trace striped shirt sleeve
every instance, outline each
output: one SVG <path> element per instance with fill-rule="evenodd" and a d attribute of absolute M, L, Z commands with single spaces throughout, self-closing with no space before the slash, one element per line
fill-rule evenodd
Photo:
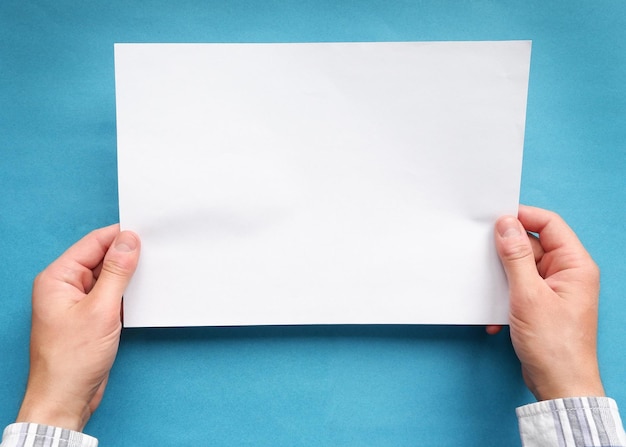
<path fill-rule="evenodd" d="M 523 447 L 626 447 L 626 437 L 616 402 L 612 399 L 604 397 L 582 397 L 578 398 L 568 398 L 543 401 L 523 406 L 516 409 L 522 443 Z"/>
<path fill-rule="evenodd" d="M 97 447 L 98 443 L 97 439 L 79 432 L 45 425 L 30 423 L 15 423 L 6 427 L 4 431 L 0 447 Z"/>

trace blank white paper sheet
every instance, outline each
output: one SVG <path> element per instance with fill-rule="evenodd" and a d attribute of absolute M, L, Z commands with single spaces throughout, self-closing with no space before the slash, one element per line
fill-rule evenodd
<path fill-rule="evenodd" d="M 284 44 L 115 44 L 120 222 L 123 229 L 135 230 L 142 239 L 141 263 L 124 297 L 125 327 L 324 324 L 506 324 L 508 320 L 508 286 L 493 243 L 493 224 L 499 215 L 516 213 L 518 207 L 531 43 L 527 41 L 484 42 L 315 43 Z"/>

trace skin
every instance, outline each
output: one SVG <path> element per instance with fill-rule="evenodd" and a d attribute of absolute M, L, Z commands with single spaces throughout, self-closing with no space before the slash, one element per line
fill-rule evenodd
<path fill-rule="evenodd" d="M 30 370 L 27 388 L 16 422 L 32 422 L 81 431 L 100 402 L 117 352 L 121 330 L 120 312 L 122 295 L 136 268 L 139 257 L 140 241 L 134 233 L 121 230 L 115 225 L 97 230 L 84 237 L 37 276 L 33 289 L 33 309 L 31 339 Z M 596 349 L 599 285 L 599 270 L 574 233 L 556 213 L 521 205 L 518 217 L 504 216 L 495 223 L 495 243 L 510 284 L 510 331 L 512 343 L 521 363 L 524 380 L 538 400 L 579 396 L 604 396 L 598 366 Z M 488 333 L 498 333 L 500 326 L 488 326 Z M 538 238 L 529 236 L 527 232 L 538 234 Z"/>
<path fill-rule="evenodd" d="M 497 250 L 507 275 L 510 289 L 510 334 L 515 351 L 521 363 L 523 376 L 526 384 L 538 400 L 580 396 L 604 396 L 597 359 L 597 333 L 599 282 L 599 269 L 569 226 L 555 213 L 538 208 L 520 206 L 518 217 L 504 216 L 496 222 L 495 241 Z M 489 333 L 496 333 L 500 328 L 493 326 L 486 328 Z M 536 233 L 538 237 L 530 236 L 527 232 Z"/>
<path fill-rule="evenodd" d="M 30 367 L 27 389 L 16 422 L 33 422 L 81 431 L 101 401 L 110 371 L 116 355 L 122 326 L 120 316 L 122 295 L 137 265 L 140 248 L 139 238 L 132 232 L 120 232 L 118 224 L 94 231 L 79 241 L 37 276 L 33 285 Z"/>

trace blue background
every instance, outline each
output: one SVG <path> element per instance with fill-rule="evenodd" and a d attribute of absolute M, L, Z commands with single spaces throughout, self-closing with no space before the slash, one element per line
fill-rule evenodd
<path fill-rule="evenodd" d="M 599 342 L 601 368 L 607 392 L 626 407 L 625 301 L 626 277 L 626 1 L 351 1 L 329 0 L 293 1 L 31 1 L 1 0 L 0 7 L 0 227 L 0 423 L 12 423 L 19 406 L 27 376 L 31 281 L 36 274 L 86 231 L 118 221 L 113 46 L 114 42 L 256 42 L 532 39 L 533 47 L 521 202 L 557 210 L 571 224 L 603 270 Z M 85 430 L 108 446 L 205 445 L 337 446 L 341 445 L 378 446 L 519 445 L 514 407 L 534 400 L 523 384 L 507 332 L 489 338 L 481 327 L 390 326 L 315 326 L 125 330 L 105 399 Z"/>

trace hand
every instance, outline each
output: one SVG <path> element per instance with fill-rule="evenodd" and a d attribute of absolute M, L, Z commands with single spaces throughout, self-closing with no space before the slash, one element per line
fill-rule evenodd
<path fill-rule="evenodd" d="M 101 401 L 108 377 L 117 352 L 121 330 L 120 312 L 122 295 L 136 267 L 139 258 L 140 240 L 134 233 L 119 230 L 118 224 L 94 231 L 79 241 L 37 276 L 34 282 L 32 300 L 32 320 L 29 379 L 24 399 L 16 422 L 33 422 L 81 431 Z"/>
<path fill-rule="evenodd" d="M 523 376 L 526 384 L 538 400 L 580 396 L 605 396 L 600 377 L 596 349 L 599 285 L 599 270 L 574 233 L 557 214 L 537 208 L 520 206 L 518 219 L 510 216 L 501 217 L 496 224 L 495 239 L 497 249 L 508 278 L 510 290 L 510 335 L 516 353 L 521 362 Z M 527 231 L 538 234 L 538 238 L 528 235 Z M 489 327 L 488 332 L 496 332 L 495 327 Z"/>

